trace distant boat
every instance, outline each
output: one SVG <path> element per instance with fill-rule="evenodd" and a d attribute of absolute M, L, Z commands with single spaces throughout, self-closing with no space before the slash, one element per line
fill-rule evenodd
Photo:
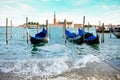
<path fill-rule="evenodd" d="M 110 31 L 109 27 L 105 26 L 104 29 L 104 33 L 109 33 Z M 96 31 L 100 33 L 102 32 L 102 27 L 96 27 Z"/>
<path fill-rule="evenodd" d="M 30 36 L 30 40 L 32 44 L 39 44 L 48 42 L 47 33 L 46 29 L 44 28 L 43 27 L 42 31 L 35 35 L 34 37 Z"/>
<path fill-rule="evenodd" d="M 79 44 L 84 43 L 84 42 L 88 44 L 99 44 L 99 38 L 95 36 L 91 33 L 87 32 L 83 32 L 83 30 L 79 29 L 78 30 L 78 34 L 76 34 L 73 32 L 71 32 L 67 30 L 65 31 L 66 35 L 66 39 L 71 42 Z M 84 40 L 83 37 L 83 33 L 84 35 Z"/>
<path fill-rule="evenodd" d="M 83 38 L 82 34 L 80 35 L 73 32 L 71 32 L 66 29 L 65 31 L 66 37 L 66 39 L 70 42 L 72 42 L 78 44 L 82 44 L 83 42 Z"/>
<path fill-rule="evenodd" d="M 120 25 L 117 25 L 117 26 L 111 29 L 111 30 L 116 37 L 119 38 L 120 38 Z"/>

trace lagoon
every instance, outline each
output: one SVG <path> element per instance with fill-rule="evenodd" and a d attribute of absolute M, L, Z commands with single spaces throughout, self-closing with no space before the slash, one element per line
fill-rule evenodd
<path fill-rule="evenodd" d="M 29 42 L 27 45 L 26 36 L 26 31 L 24 28 L 20 27 L 14 27 L 13 30 L 13 38 L 10 38 L 10 35 L 8 37 L 9 39 L 8 44 L 6 44 L 5 39 L 5 27 L 0 27 L 0 72 L 5 73 L 11 73 L 16 75 L 20 77 L 24 77 L 25 79 L 29 79 L 36 76 L 43 77 L 56 76 L 64 73 L 67 71 L 75 70 L 76 69 L 80 69 L 88 67 L 89 64 L 92 64 L 113 61 L 120 61 L 120 39 L 116 38 L 113 34 L 111 38 L 109 33 L 105 33 L 105 42 L 97 45 L 93 45 L 83 44 L 79 45 L 67 42 L 66 44 L 65 41 L 63 37 L 63 28 L 57 27 L 50 27 L 49 30 L 49 38 L 50 38 L 49 42 L 41 46 L 34 46 Z M 37 30 L 35 29 L 29 29 L 30 34 L 33 36 L 37 33 Z M 95 28 L 90 28 L 90 32 L 92 32 L 95 36 L 96 34 Z M 77 29 L 71 28 L 69 28 L 70 31 L 74 31 L 77 32 Z M 10 29 L 9 27 L 9 31 L 8 33 L 10 34 Z M 41 29 L 38 30 L 41 31 Z M 86 31 L 88 30 L 86 29 L 85 29 Z"/>

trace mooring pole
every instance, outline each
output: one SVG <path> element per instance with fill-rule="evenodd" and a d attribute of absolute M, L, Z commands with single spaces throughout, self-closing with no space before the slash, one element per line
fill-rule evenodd
<path fill-rule="evenodd" d="M 38 28 L 39 24 L 37 22 L 37 34 L 38 32 Z"/>
<path fill-rule="evenodd" d="M 83 18 L 83 41 L 85 44 L 85 38 L 84 31 L 85 19 L 85 15 Z"/>
<path fill-rule="evenodd" d="M 101 40 L 103 41 L 100 42 L 104 43 L 104 22 L 102 25 L 102 36 Z"/>
<path fill-rule="evenodd" d="M 67 20 L 65 18 L 64 23 L 64 27 L 63 25 L 64 29 L 63 27 L 64 31 L 64 36 L 65 42 L 66 44 L 66 30 L 65 32 L 67 25 Z"/>
<path fill-rule="evenodd" d="M 8 18 L 6 18 L 6 44 L 8 44 Z"/>
<path fill-rule="evenodd" d="M 28 28 L 28 17 L 26 17 L 26 28 Z M 27 45 L 28 43 L 28 31 L 27 33 Z"/>
<path fill-rule="evenodd" d="M 12 39 L 12 19 L 11 21 L 11 28 L 10 35 Z"/>
<path fill-rule="evenodd" d="M 46 31 L 47 31 L 46 36 L 47 42 L 49 40 L 48 37 L 48 20 L 46 20 Z"/>
<path fill-rule="evenodd" d="M 89 31 L 89 26 L 90 26 L 88 21 L 88 33 Z"/>
<path fill-rule="evenodd" d="M 100 29 L 101 23 L 99 20 L 99 26 L 98 30 L 99 34 L 98 36 L 100 37 L 100 31 L 101 27 Z"/>
<path fill-rule="evenodd" d="M 110 37 L 111 39 L 111 35 L 112 31 L 111 33 L 112 25 L 111 23 L 110 26 L 110 30 L 109 28 L 110 33 Z"/>

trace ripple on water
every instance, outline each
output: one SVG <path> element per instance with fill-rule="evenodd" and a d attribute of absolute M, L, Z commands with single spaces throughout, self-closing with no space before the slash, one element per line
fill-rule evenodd
<path fill-rule="evenodd" d="M 5 72 L 10 72 L 14 73 L 19 76 L 25 76 L 29 77 L 34 76 L 42 76 L 57 75 L 65 71 L 77 68 L 85 67 L 87 63 L 92 63 L 96 62 L 105 61 L 113 59 L 120 59 L 120 43 L 118 43 L 120 40 L 115 38 L 114 37 L 110 39 L 108 38 L 109 34 L 105 34 L 105 43 L 94 46 L 84 44 L 78 45 L 67 42 L 66 45 L 63 38 L 62 28 L 51 28 L 50 33 L 51 31 L 51 37 L 50 41 L 46 44 L 42 46 L 38 46 L 37 45 L 36 50 L 32 51 L 33 47 L 30 43 L 30 41 L 27 45 L 26 40 L 26 32 L 24 32 L 23 28 L 13 28 L 13 33 L 17 33 L 15 34 L 14 34 L 12 39 L 9 38 L 9 42 L 8 45 L 6 45 L 5 40 L 5 36 L 3 36 L 3 32 L 1 32 L 5 30 L 0 29 L 0 71 Z M 36 30 L 35 29 L 31 29 L 30 32 L 33 36 L 36 32 Z M 24 38 L 22 37 L 25 36 Z"/>

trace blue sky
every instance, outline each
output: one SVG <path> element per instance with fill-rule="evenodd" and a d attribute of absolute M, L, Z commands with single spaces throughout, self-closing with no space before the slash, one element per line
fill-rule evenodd
<path fill-rule="evenodd" d="M 7 18 L 10 20 L 8 21 L 13 20 L 13 24 L 16 25 L 23 24 L 25 22 L 25 18 L 28 17 L 30 22 L 31 21 L 42 23 L 46 23 L 45 22 L 48 18 L 49 22 L 49 23 L 53 23 L 53 18 L 54 12 L 55 10 L 56 14 L 57 21 L 64 21 L 65 17 L 67 20 L 68 21 L 73 21 L 75 23 L 82 23 L 83 17 L 84 16 L 86 16 L 86 23 L 95 24 L 99 24 L 99 19 L 102 23 L 109 24 L 109 23 L 116 24 L 120 24 L 120 0 L 0 0 L 0 25 L 5 25 L 5 19 Z"/>

